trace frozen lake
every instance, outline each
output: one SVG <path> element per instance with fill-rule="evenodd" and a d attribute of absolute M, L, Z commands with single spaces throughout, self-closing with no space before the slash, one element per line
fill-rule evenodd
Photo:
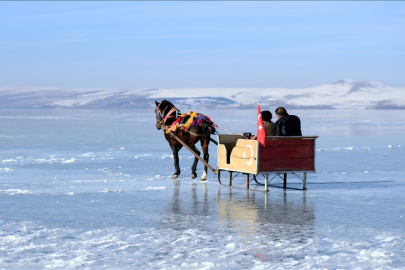
<path fill-rule="evenodd" d="M 184 149 L 180 151 L 182 172 L 178 180 L 171 179 L 174 169 L 170 149 L 161 132 L 156 130 L 154 111 L 124 111 L 2 110 L 0 116 L 0 269 L 88 269 L 114 268 L 128 269 L 403 269 L 405 264 L 405 111 L 343 110 L 294 110 L 288 111 L 301 117 L 303 135 L 319 135 L 316 144 L 316 174 L 308 174 L 307 191 L 271 188 L 269 194 L 228 188 L 220 185 L 210 171 L 207 183 L 191 179 L 192 155 Z M 256 132 L 256 110 L 199 110 L 226 129 L 235 132 Z M 210 164 L 216 168 L 216 145 L 210 144 Z M 290 177 L 288 186 L 301 187 L 302 183 Z M 198 169 L 201 177 L 203 166 L 199 162 Z M 238 180 L 243 187 L 244 177 Z"/>

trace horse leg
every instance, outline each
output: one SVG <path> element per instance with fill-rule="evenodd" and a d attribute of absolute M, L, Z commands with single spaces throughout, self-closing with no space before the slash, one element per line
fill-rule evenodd
<path fill-rule="evenodd" d="M 173 179 L 178 178 L 178 177 L 180 174 L 181 173 L 179 163 L 179 158 L 178 153 L 181 148 L 181 144 L 179 148 L 179 146 L 175 144 L 171 146 L 172 149 L 174 162 L 175 172 L 172 177 Z"/>
<path fill-rule="evenodd" d="M 192 179 L 195 179 L 197 176 L 196 170 L 197 168 L 198 158 L 196 157 L 195 156 L 193 164 L 191 168 L 192 172 Z M 200 155 L 200 152 L 195 145 L 190 146 L 190 148 L 198 155 Z"/>
<path fill-rule="evenodd" d="M 203 157 L 206 162 L 208 163 L 209 161 L 209 156 L 208 145 L 210 141 L 211 140 L 206 138 L 202 140 L 201 141 L 201 146 L 203 151 L 204 157 Z M 204 171 L 202 177 L 201 176 L 201 181 L 205 181 L 207 178 L 207 167 L 205 164 L 204 169 Z"/>

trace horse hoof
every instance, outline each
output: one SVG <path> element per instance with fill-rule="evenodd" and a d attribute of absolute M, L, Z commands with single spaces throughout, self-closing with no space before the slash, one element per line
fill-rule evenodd
<path fill-rule="evenodd" d="M 178 175 L 174 174 L 172 177 L 172 179 L 177 179 L 178 177 Z"/>
<path fill-rule="evenodd" d="M 207 178 L 207 172 L 206 174 L 205 170 L 201 178 L 201 181 L 205 181 Z"/>
<path fill-rule="evenodd" d="M 196 173 L 192 173 L 192 174 L 191 178 L 194 179 L 198 176 L 197 175 Z"/>

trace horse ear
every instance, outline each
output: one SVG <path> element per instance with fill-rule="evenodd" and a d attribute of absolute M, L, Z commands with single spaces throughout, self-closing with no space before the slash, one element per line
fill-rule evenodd
<path fill-rule="evenodd" d="M 159 106 L 159 104 L 155 99 L 156 106 Z"/>

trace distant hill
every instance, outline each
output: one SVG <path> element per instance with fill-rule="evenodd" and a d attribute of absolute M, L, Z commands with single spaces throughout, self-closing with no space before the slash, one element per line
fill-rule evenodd
<path fill-rule="evenodd" d="M 284 106 L 290 108 L 332 109 L 347 108 L 372 109 L 405 109 L 405 87 L 397 87 L 385 85 L 379 82 L 347 80 L 340 80 L 334 83 L 322 85 L 316 87 L 291 89 L 285 88 L 193 88 L 171 89 L 74 89 L 27 87 L 6 87 L 0 88 L 0 109 L 53 109 L 57 108 L 74 109 L 126 109 L 149 108 L 154 107 L 154 100 L 168 99 L 180 108 L 184 107 L 191 108 L 254 108 L 259 103 L 264 106 Z"/>

